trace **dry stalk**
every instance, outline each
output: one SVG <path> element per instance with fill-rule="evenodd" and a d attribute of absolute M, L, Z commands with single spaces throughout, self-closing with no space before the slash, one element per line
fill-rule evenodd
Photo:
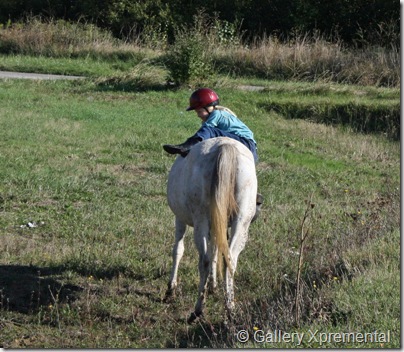
<path fill-rule="evenodd" d="M 300 230 L 299 258 L 298 263 L 296 283 L 295 300 L 295 320 L 297 325 L 299 325 L 300 317 L 300 304 L 299 304 L 301 293 L 301 273 L 303 265 L 303 257 L 304 245 L 307 238 L 309 234 L 309 229 L 305 226 L 307 219 L 309 219 L 311 212 L 315 205 L 312 203 L 313 193 L 307 202 L 307 206 L 301 223 Z"/>

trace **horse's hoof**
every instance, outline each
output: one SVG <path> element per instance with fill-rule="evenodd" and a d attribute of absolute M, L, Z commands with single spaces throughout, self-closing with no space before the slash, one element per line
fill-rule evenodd
<path fill-rule="evenodd" d="M 192 312 L 188 319 L 187 318 L 187 323 L 190 324 L 194 323 L 195 322 L 201 317 L 204 315 L 201 313 Z"/>
<path fill-rule="evenodd" d="M 162 302 L 166 304 L 172 303 L 174 301 L 174 297 L 170 296 L 167 296 L 167 295 L 163 298 Z"/>
<path fill-rule="evenodd" d="M 174 301 L 175 297 L 175 290 L 170 288 L 168 288 L 165 294 L 163 301 L 165 303 L 170 303 Z"/>
<path fill-rule="evenodd" d="M 217 288 L 212 286 L 208 287 L 208 293 L 211 295 L 215 295 L 217 291 Z"/>

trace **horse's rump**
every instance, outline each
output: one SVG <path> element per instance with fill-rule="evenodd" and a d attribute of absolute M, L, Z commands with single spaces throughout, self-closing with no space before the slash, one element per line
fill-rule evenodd
<path fill-rule="evenodd" d="M 220 216 L 229 218 L 230 213 L 234 213 L 236 198 L 235 193 L 237 189 L 242 189 L 244 180 L 239 179 L 241 173 L 244 177 L 249 178 L 244 174 L 250 169 L 251 177 L 255 177 L 255 165 L 252 153 L 244 145 L 237 141 L 226 137 L 219 137 L 206 140 L 199 143 L 193 147 L 187 157 L 178 156 L 173 165 L 169 174 L 167 190 L 169 206 L 174 213 L 181 221 L 190 226 L 194 226 L 200 218 L 210 216 L 209 209 L 214 197 L 219 204 L 219 199 L 213 196 L 214 189 L 218 187 L 222 189 L 231 188 L 232 192 L 227 191 L 222 194 L 228 194 L 233 198 L 228 201 L 229 208 Z M 219 179 L 218 175 L 224 175 Z"/>

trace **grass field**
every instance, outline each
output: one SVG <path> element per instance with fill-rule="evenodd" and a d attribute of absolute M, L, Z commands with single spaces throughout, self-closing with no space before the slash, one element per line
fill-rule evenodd
<path fill-rule="evenodd" d="M 191 90 L 149 89 L 159 82 L 150 82 L 141 89 L 125 89 L 124 75 L 117 80 L 84 80 L 79 82 L 1 81 L 0 88 L 0 346 L 6 348 L 100 348 L 219 347 L 278 348 L 298 347 L 297 342 L 269 340 L 268 331 L 305 334 L 300 347 L 367 348 L 399 348 L 400 342 L 400 143 L 388 133 L 374 132 L 362 133 L 348 123 L 342 126 L 337 120 L 327 120 L 327 111 L 338 105 L 352 106 L 359 112 L 366 108 L 369 116 L 381 109 L 399 112 L 399 89 L 348 86 L 334 84 L 232 80 L 228 78 L 214 84 L 225 105 L 235 111 L 254 132 L 259 146 L 260 161 L 257 167 L 259 190 L 266 199 L 260 219 L 250 227 L 250 239 L 240 258 L 236 279 L 237 319 L 229 326 L 224 325 L 224 297 L 221 291 L 208 297 L 205 320 L 189 326 L 185 320 L 195 304 L 198 281 L 197 258 L 190 228 L 186 238 L 186 250 L 180 270 L 180 291 L 177 301 L 167 305 L 162 302 L 170 272 L 174 227 L 174 219 L 166 200 L 166 179 L 174 158 L 163 151 L 162 144 L 181 142 L 199 127 L 195 114 L 184 112 Z M 304 254 L 299 296 L 296 301 L 296 278 L 300 248 Z M 288 116 L 284 107 L 300 101 L 302 107 L 300 116 Z M 308 200 L 312 206 L 302 229 L 309 234 L 304 242 L 300 242 L 302 223 Z M 245 91 L 236 87 L 248 83 L 265 86 L 263 91 Z M 354 333 L 349 341 L 342 342 L 335 336 L 339 333 Z M 248 331 L 249 339 L 244 343 L 239 339 L 242 330 Z M 315 110 L 320 101 L 331 108 Z M 296 322 L 295 302 L 300 310 Z M 317 114 L 316 120 L 311 119 L 310 110 Z M 321 115 L 328 124 L 319 123 Z M 329 338 L 323 343 L 319 336 Z"/>

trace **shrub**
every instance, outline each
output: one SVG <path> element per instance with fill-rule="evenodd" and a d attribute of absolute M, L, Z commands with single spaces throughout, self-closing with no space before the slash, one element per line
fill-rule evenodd
<path fill-rule="evenodd" d="M 174 43 L 168 48 L 166 64 L 169 71 L 169 75 L 168 79 L 178 85 L 191 84 L 195 84 L 207 78 L 213 71 L 212 59 L 209 50 L 209 44 L 207 26 L 202 16 L 195 18 L 195 23 L 193 28 L 189 29 L 181 28 L 176 31 Z"/>

